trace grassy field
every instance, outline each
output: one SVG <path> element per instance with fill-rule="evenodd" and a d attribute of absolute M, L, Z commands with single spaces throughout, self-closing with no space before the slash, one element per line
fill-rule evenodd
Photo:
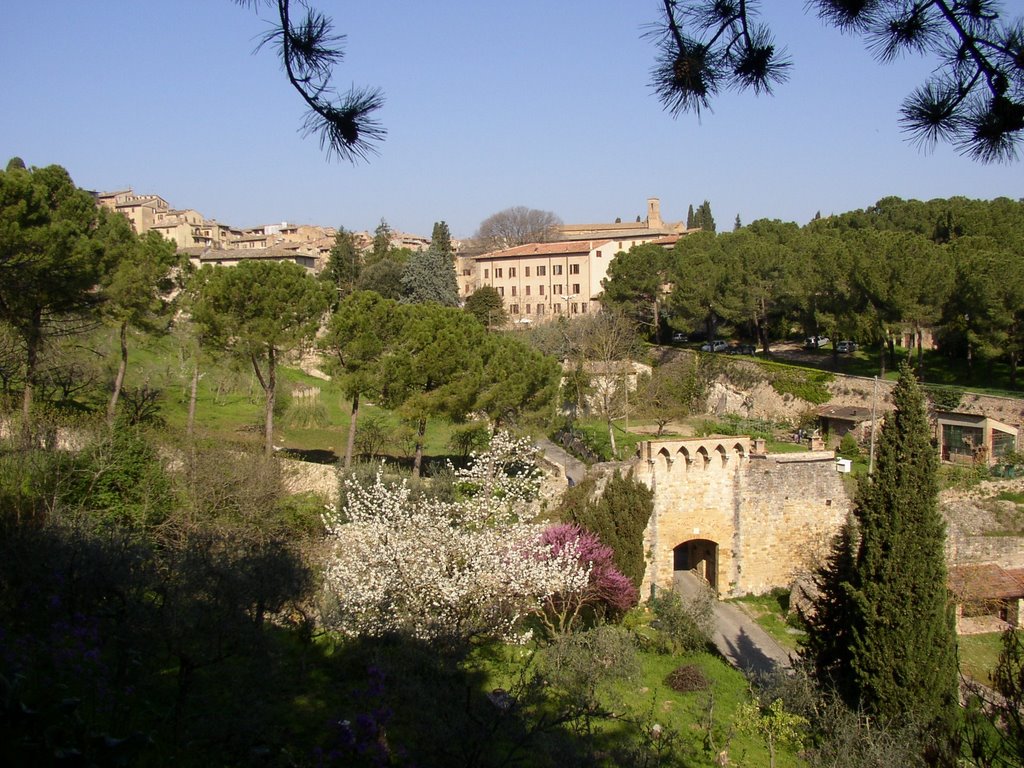
<path fill-rule="evenodd" d="M 959 637 L 959 656 L 961 671 L 964 676 L 985 684 L 991 684 L 990 676 L 997 666 L 1001 645 L 1002 632 L 973 635 L 965 635 Z"/>
<path fill-rule="evenodd" d="M 715 765 L 715 755 L 726 749 L 731 765 L 768 766 L 768 751 L 766 745 L 756 737 L 738 732 L 733 719 L 739 706 L 750 699 L 750 685 L 745 676 L 713 653 L 674 655 L 639 652 L 640 670 L 638 676 L 599 688 L 599 702 L 615 716 L 594 722 L 598 741 L 609 752 L 639 727 L 648 731 L 656 724 L 666 742 L 672 744 L 675 754 L 684 756 L 686 765 Z M 507 646 L 504 658 L 492 656 L 476 660 L 484 672 L 487 686 L 509 690 L 514 690 L 522 662 L 531 652 L 519 646 Z M 681 667 L 694 667 L 707 682 L 707 689 L 681 693 L 674 690 L 665 682 L 668 675 Z M 778 750 L 775 763 L 782 768 L 801 764 L 793 750 Z"/>
<path fill-rule="evenodd" d="M 315 453 L 328 459 L 344 455 L 350 419 L 350 402 L 334 383 L 310 375 L 295 367 L 281 366 L 278 375 L 279 408 L 275 415 L 275 444 L 295 451 Z M 226 358 L 203 361 L 195 411 L 197 431 L 206 437 L 233 442 L 260 444 L 262 440 L 263 392 L 251 368 Z M 160 415 L 171 429 L 184 430 L 187 419 L 191 368 L 171 337 L 146 339 L 131 348 L 125 387 L 147 386 L 160 390 Z M 364 401 L 360 411 L 361 424 L 377 422 L 389 436 L 383 450 L 391 455 L 405 459 L 411 451 L 408 430 L 394 413 Z M 453 426 L 440 420 L 428 422 L 425 451 L 429 455 L 440 456 L 448 454 Z M 300 399 L 291 394 L 297 390 L 318 391 L 320 395 Z"/>

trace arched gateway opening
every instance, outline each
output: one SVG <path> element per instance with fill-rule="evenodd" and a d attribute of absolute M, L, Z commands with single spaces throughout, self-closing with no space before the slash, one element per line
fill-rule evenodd
<path fill-rule="evenodd" d="M 708 582 L 711 587 L 717 591 L 718 547 L 716 542 L 705 539 L 694 539 L 682 543 L 676 546 L 673 551 L 674 557 L 674 572 L 694 571 L 701 578 Z"/>

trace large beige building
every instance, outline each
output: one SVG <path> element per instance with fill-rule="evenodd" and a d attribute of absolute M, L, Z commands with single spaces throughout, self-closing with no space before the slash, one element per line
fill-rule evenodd
<path fill-rule="evenodd" d="M 513 323 L 542 322 L 560 315 L 581 315 L 596 311 L 609 264 L 617 253 L 641 244 L 652 243 L 671 248 L 687 231 L 685 225 L 679 222 L 666 223 L 661 220 L 659 199 L 651 197 L 647 203 L 647 219 L 636 223 L 584 224 L 566 225 L 560 228 L 554 241 L 528 244 L 475 256 L 458 258 L 457 275 L 460 297 L 464 299 L 483 286 L 492 286 L 502 296 L 506 312 Z"/>

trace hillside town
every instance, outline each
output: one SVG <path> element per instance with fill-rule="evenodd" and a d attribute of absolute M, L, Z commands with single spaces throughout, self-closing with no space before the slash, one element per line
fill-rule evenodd
<path fill-rule="evenodd" d="M 566 7 L 543 4 L 349 4 L 332 19 L 321 0 L 201 4 L 189 9 L 111 3 L 11 7 L 1 140 L 11 155 L 0 169 L 0 765 L 311 768 L 1013 768 L 1024 766 L 1024 205 L 1014 167 L 1024 146 L 1024 23 L 999 2 L 811 1 L 802 6 L 699 0 Z M 850 43 L 888 66 L 882 78 L 852 57 Z"/>

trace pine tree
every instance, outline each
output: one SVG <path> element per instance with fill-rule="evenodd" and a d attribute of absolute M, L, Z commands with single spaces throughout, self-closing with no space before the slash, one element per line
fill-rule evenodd
<path fill-rule="evenodd" d="M 834 686 L 850 704 L 884 720 L 938 727 L 947 724 L 957 704 L 957 663 L 953 614 L 947 591 L 944 545 L 945 526 L 938 507 L 937 455 L 931 444 L 924 399 L 909 367 L 903 366 L 893 397 L 896 410 L 886 418 L 877 450 L 876 473 L 859 487 L 854 512 L 856 520 L 856 557 L 850 560 L 840 551 L 835 555 L 817 606 L 823 612 L 812 627 L 809 649 L 817 652 L 816 667 L 829 672 L 831 679 L 821 681 Z M 853 552 L 852 540 L 845 545 Z M 830 631 L 834 638 L 823 638 Z"/>
<path fill-rule="evenodd" d="M 734 223 L 734 228 L 733 226 L 734 231 L 739 231 L 742 227 L 741 218 L 739 214 L 737 213 Z"/>
<path fill-rule="evenodd" d="M 693 229 L 695 226 L 694 209 L 691 203 L 688 208 L 687 216 L 686 221 L 686 229 Z"/>

